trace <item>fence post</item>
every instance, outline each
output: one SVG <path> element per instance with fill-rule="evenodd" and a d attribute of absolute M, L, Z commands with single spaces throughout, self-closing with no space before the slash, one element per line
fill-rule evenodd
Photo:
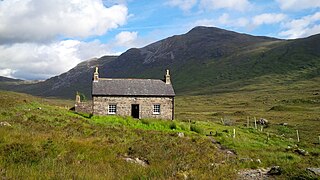
<path fill-rule="evenodd" d="M 255 129 L 257 129 L 257 126 L 256 117 L 254 117 Z"/>
<path fill-rule="evenodd" d="M 236 131 L 237 130 L 233 129 L 233 138 L 237 137 L 236 136 Z"/>
<path fill-rule="evenodd" d="M 297 142 L 300 142 L 299 133 L 298 129 L 297 131 L 296 129 L 297 138 Z"/>

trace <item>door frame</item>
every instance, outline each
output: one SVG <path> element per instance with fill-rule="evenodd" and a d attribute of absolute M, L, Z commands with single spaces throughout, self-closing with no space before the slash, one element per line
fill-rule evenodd
<path fill-rule="evenodd" d="M 131 116 L 134 118 L 140 119 L 140 105 L 138 104 L 131 104 Z M 136 108 L 137 106 L 137 110 Z"/>

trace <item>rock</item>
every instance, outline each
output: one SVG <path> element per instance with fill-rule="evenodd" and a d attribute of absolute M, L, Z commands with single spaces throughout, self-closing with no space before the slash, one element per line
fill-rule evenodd
<path fill-rule="evenodd" d="M 229 151 L 225 152 L 228 154 L 235 154 L 233 152 Z"/>
<path fill-rule="evenodd" d="M 299 149 L 294 150 L 294 152 L 299 153 L 297 154 L 301 155 L 305 156 L 309 154 L 306 150 L 302 149 L 299 148 Z"/>
<path fill-rule="evenodd" d="M 183 132 L 179 132 L 178 135 L 178 137 L 182 137 L 180 138 L 184 137 L 184 133 Z"/>
<path fill-rule="evenodd" d="M 289 144 L 285 150 L 287 151 L 291 151 L 292 149 L 292 148 Z"/>
<path fill-rule="evenodd" d="M 275 166 L 271 167 L 271 169 L 266 173 L 269 175 L 281 175 L 282 173 L 282 168 L 281 170 L 280 166 Z"/>
<path fill-rule="evenodd" d="M 148 165 L 148 162 L 145 161 L 138 158 L 132 159 L 134 158 L 127 157 L 123 159 L 125 160 L 125 161 L 138 164 L 144 167 Z"/>
<path fill-rule="evenodd" d="M 6 126 L 11 127 L 11 123 L 10 125 L 9 123 L 4 121 L 5 122 L 0 122 L 0 126 Z"/>
<path fill-rule="evenodd" d="M 252 169 L 242 170 L 238 172 L 238 178 L 236 179 L 243 180 L 257 180 L 268 179 L 267 173 L 268 171 L 268 169 L 264 169 L 262 168 L 260 169 Z"/>
<path fill-rule="evenodd" d="M 261 160 L 260 159 L 256 159 L 256 162 L 260 164 L 261 164 Z"/>
<path fill-rule="evenodd" d="M 267 125 L 268 124 L 268 120 L 263 118 L 260 118 L 257 122 L 258 124 L 263 125 Z"/>
<path fill-rule="evenodd" d="M 320 176 L 320 168 L 308 168 L 305 170 L 309 171 L 318 176 Z"/>
<path fill-rule="evenodd" d="M 288 126 L 288 123 L 280 123 L 280 125 L 287 126 Z"/>

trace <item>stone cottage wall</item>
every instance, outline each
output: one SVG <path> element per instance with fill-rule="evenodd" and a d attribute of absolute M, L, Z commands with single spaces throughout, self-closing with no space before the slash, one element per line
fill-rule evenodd
<path fill-rule="evenodd" d="M 113 104 L 117 105 L 117 110 L 116 115 L 125 116 L 131 116 L 131 105 L 134 104 L 139 104 L 139 118 L 151 118 L 166 119 L 170 120 L 173 119 L 173 110 L 174 106 L 173 101 L 174 101 L 173 97 L 111 97 L 97 96 L 93 96 L 93 114 L 98 115 L 108 115 L 108 106 L 109 104 Z M 160 104 L 161 108 L 160 109 L 160 114 L 153 114 L 153 105 L 155 105 L 156 104 Z"/>
<path fill-rule="evenodd" d="M 85 113 L 92 114 L 93 110 L 92 109 L 92 102 L 79 102 L 75 104 L 75 112 L 81 112 Z"/>

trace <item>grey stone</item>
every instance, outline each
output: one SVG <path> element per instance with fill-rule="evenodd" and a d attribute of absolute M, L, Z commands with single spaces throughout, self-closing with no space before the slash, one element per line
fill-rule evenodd
<path fill-rule="evenodd" d="M 128 157 L 124 158 L 124 160 L 128 162 L 135 163 L 144 167 L 148 165 L 149 164 L 145 161 L 138 158 L 133 158 L 135 159 Z"/>
<path fill-rule="evenodd" d="M 117 110 L 116 115 L 125 116 L 131 116 L 131 104 L 139 104 L 139 118 L 148 118 L 169 119 L 173 119 L 173 97 L 122 97 L 100 96 L 93 96 L 93 114 L 98 115 L 108 115 L 108 105 L 111 104 L 116 104 L 117 106 Z M 160 104 L 160 114 L 153 114 L 153 105 L 156 104 Z"/>
<path fill-rule="evenodd" d="M 301 155 L 305 156 L 309 154 L 306 150 L 302 149 L 299 148 L 299 149 L 294 150 L 294 152 L 299 153 L 297 154 Z"/>
<path fill-rule="evenodd" d="M 178 135 L 178 137 L 184 137 L 184 133 L 183 132 L 179 132 Z"/>
<path fill-rule="evenodd" d="M 258 124 L 263 125 L 267 125 L 269 122 L 267 119 L 261 118 L 257 121 Z"/>
<path fill-rule="evenodd" d="M 92 112 L 92 103 L 90 102 L 79 102 L 75 104 L 75 111 L 77 112 L 81 112 L 91 114 Z"/>
<path fill-rule="evenodd" d="M 307 170 L 318 176 L 320 176 L 320 168 L 308 168 L 305 170 Z"/>
<path fill-rule="evenodd" d="M 271 168 L 268 172 L 267 174 L 270 175 L 281 175 L 282 173 L 282 168 L 281 170 L 280 166 L 275 166 L 271 167 Z"/>

